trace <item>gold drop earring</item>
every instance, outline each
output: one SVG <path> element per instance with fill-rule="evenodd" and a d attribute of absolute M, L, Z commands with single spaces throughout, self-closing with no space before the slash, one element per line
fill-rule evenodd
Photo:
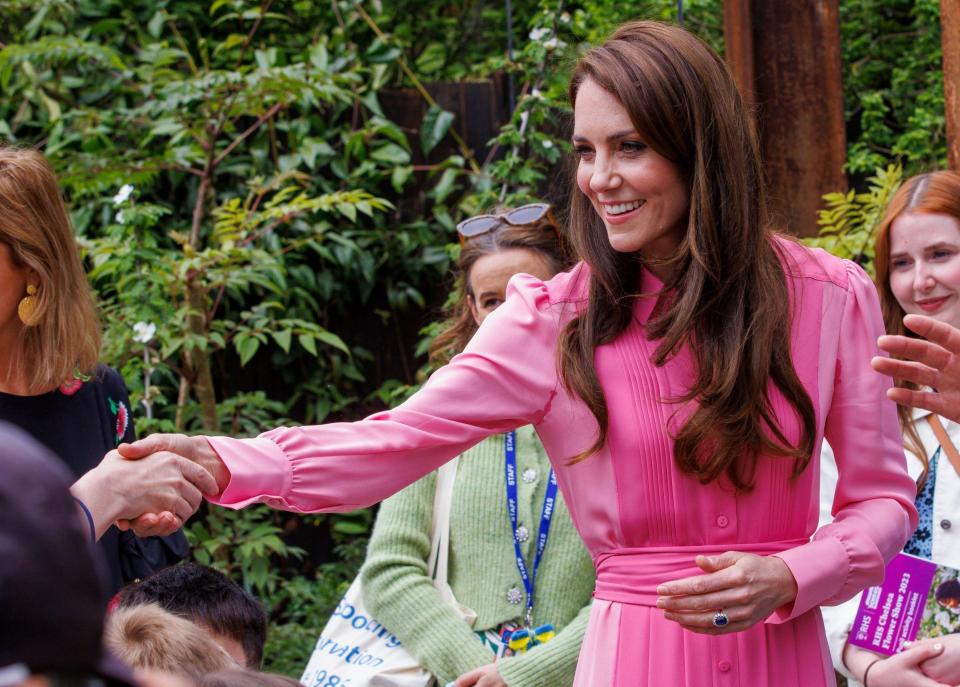
<path fill-rule="evenodd" d="M 35 317 L 35 313 L 37 305 L 37 299 L 36 295 L 38 290 L 36 285 L 26 285 L 27 295 L 20 300 L 17 311 L 19 318 L 24 325 L 29 326 L 36 324 Z"/>

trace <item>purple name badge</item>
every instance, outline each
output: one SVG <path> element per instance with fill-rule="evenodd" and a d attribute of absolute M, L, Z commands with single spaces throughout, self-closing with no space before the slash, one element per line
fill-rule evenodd
<path fill-rule="evenodd" d="M 920 637 L 942 636 L 960 630 L 960 583 L 957 570 L 937 565 L 930 561 L 900 553 L 888 564 L 883 585 L 867 588 L 862 594 L 859 608 L 848 638 L 849 643 L 881 654 L 890 655 L 897 653 L 905 641 L 912 641 Z"/>

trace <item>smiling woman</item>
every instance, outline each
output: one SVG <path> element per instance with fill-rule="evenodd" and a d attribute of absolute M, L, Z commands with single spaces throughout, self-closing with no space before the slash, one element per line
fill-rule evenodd
<path fill-rule="evenodd" d="M 574 147 L 579 160 L 576 177 L 579 190 L 589 199 L 605 226 L 610 247 L 615 251 L 625 253 L 641 251 L 653 272 L 663 279 L 669 276 L 669 259 L 675 255 L 685 232 L 690 199 L 687 181 L 677 166 L 644 142 L 632 123 L 630 114 L 613 94 L 588 79 L 578 90 L 574 106 L 575 116 Z"/>
<path fill-rule="evenodd" d="M 960 227 L 958 219 L 948 214 L 916 212 L 906 212 L 893 221 L 890 231 L 890 288 L 905 314 L 927 314 L 955 326 L 960 326 Z"/>
<path fill-rule="evenodd" d="M 827 687 L 835 681 L 824 644 L 819 604 L 840 602 L 876 580 L 915 525 L 914 486 L 904 469 L 895 411 L 884 397 L 885 380 L 869 367 L 882 324 L 875 289 L 859 267 L 774 234 L 766 215 L 758 149 L 733 79 L 721 59 L 701 41 L 681 28 L 653 21 L 626 24 L 577 63 L 569 88 L 579 166 L 568 227 L 581 264 L 545 282 L 527 274 L 512 279 L 504 303 L 486 318 L 466 347 L 401 406 L 356 423 L 273 430 L 256 439 L 154 437 L 123 450 L 132 458 L 168 448 L 198 461 L 216 475 L 222 492 L 215 501 L 238 508 L 256 501 L 299 510 L 344 510 L 388 495 L 490 435 L 532 423 L 546 451 L 569 510 L 597 568 L 597 582 L 574 685 L 595 686 L 750 684 L 754 687 Z M 815 533 L 820 463 L 810 461 L 825 436 L 836 447 L 840 472 L 837 519 Z M 486 687 L 488 675 L 467 674 L 456 685 Z"/>
<path fill-rule="evenodd" d="M 910 178 L 894 195 L 879 226 L 876 241 L 877 284 L 888 334 L 904 334 L 903 317 L 908 314 L 923 314 L 954 327 L 960 326 L 960 175 L 950 171 L 939 171 Z M 960 521 L 960 462 L 952 466 L 951 451 L 960 441 L 960 424 L 925 411 L 902 406 L 898 407 L 907 467 L 917 486 L 916 504 L 921 520 L 903 550 L 907 553 L 932 560 L 939 565 L 960 569 L 960 550 L 950 524 Z M 937 638 L 939 649 L 928 643 L 888 658 L 847 643 L 848 629 L 855 618 L 859 596 L 842 605 L 824 610 L 825 625 L 835 667 L 855 685 L 866 682 L 868 672 L 870 687 L 889 685 L 960 683 L 960 634 Z M 822 452 L 821 521 L 828 522 L 834 501 L 835 468 L 831 446 L 825 444 Z M 896 385 L 917 390 L 918 386 L 898 381 Z"/>

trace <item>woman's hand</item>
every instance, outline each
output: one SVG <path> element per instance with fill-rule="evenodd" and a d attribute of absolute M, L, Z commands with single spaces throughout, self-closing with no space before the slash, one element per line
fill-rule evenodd
<path fill-rule="evenodd" d="M 230 478 L 229 472 L 223 462 L 212 448 L 206 438 L 202 436 L 189 437 L 181 434 L 153 434 L 132 443 L 122 443 L 118 448 L 119 453 L 128 460 L 139 460 L 156 453 L 171 453 L 196 463 L 208 471 L 216 481 L 216 489 L 205 494 L 216 497 L 226 488 Z"/>
<path fill-rule="evenodd" d="M 178 434 L 154 434 L 130 444 L 124 443 L 118 447 L 119 454 L 127 460 L 134 461 L 152 459 L 156 456 L 164 456 L 187 460 L 202 468 L 213 478 L 201 491 L 208 496 L 215 496 L 220 494 L 229 482 L 229 471 L 205 438 L 201 436 L 191 437 Z M 144 514 L 132 519 L 122 519 L 117 522 L 118 527 L 123 530 L 132 528 L 138 536 L 161 536 L 169 534 L 176 530 L 180 525 L 172 526 L 169 517 L 161 513 L 140 511 Z"/>
<path fill-rule="evenodd" d="M 508 687 L 500 675 L 495 664 L 488 664 L 462 675 L 453 683 L 454 687 Z"/>
<path fill-rule="evenodd" d="M 887 397 L 900 404 L 929 410 L 949 419 L 960 422 L 960 331 L 951 325 L 927 316 L 911 314 L 904 317 L 905 326 L 923 338 L 887 335 L 878 338 L 878 347 L 896 358 L 878 356 L 872 359 L 871 363 L 875 370 L 900 380 L 912 382 L 922 387 L 930 387 L 936 391 L 916 390 L 900 387 L 891 388 L 887 392 Z"/>
<path fill-rule="evenodd" d="M 657 607 L 665 610 L 665 618 L 676 622 L 686 629 L 699 633 L 715 635 L 742 631 L 765 619 L 776 609 L 793 601 L 797 594 L 797 584 L 786 563 L 776 556 L 762 556 L 732 551 L 716 556 L 697 556 L 696 564 L 707 573 L 662 584 L 657 589 L 658 596 Z M 713 626 L 714 613 L 722 609 L 730 621 L 723 627 Z"/>
<path fill-rule="evenodd" d="M 216 488 L 216 482 L 207 470 L 179 456 L 168 453 L 155 454 L 136 462 L 124 460 L 117 451 L 110 451 L 99 465 L 82 476 L 71 488 L 71 493 L 86 505 L 90 511 L 98 539 L 117 520 L 133 519 L 145 513 L 152 513 L 159 525 L 173 532 L 195 512 L 201 501 L 203 492 Z"/>
<path fill-rule="evenodd" d="M 870 665 L 866 681 L 866 687 L 950 687 L 954 682 L 945 683 L 929 677 L 922 672 L 922 666 L 928 662 L 939 658 L 943 652 L 943 645 L 936 640 L 928 643 L 916 643 L 897 654 L 878 660 Z"/>
<path fill-rule="evenodd" d="M 910 647 L 910 651 L 922 648 L 932 647 L 938 645 L 942 645 L 942 651 L 923 661 L 920 665 L 920 670 L 929 678 L 938 682 L 953 685 L 960 684 L 960 634 L 952 634 L 941 637 L 924 639 L 913 643 Z"/>

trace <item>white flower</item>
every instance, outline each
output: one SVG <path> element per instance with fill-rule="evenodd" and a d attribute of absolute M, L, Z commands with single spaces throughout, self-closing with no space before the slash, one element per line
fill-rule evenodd
<path fill-rule="evenodd" d="M 134 335 L 133 337 L 134 341 L 144 344 L 149 343 L 153 338 L 156 332 L 156 325 L 152 323 L 141 321 L 139 321 L 133 325 Z"/>
<path fill-rule="evenodd" d="M 566 43 L 562 41 L 555 37 L 551 37 L 551 38 L 543 42 L 545 48 L 549 51 L 557 49 L 561 49 L 566 46 Z"/>
<path fill-rule="evenodd" d="M 541 144 L 544 149 L 548 149 L 552 148 L 554 144 L 551 140 L 543 140 Z"/>
<path fill-rule="evenodd" d="M 542 94 L 542 93 L 540 89 L 535 87 L 531 91 L 530 96 L 533 98 L 540 98 Z"/>
<path fill-rule="evenodd" d="M 121 210 L 116 213 L 115 218 L 116 223 L 121 224 L 125 223 L 124 222 L 124 215 L 123 210 Z"/>
<path fill-rule="evenodd" d="M 539 27 L 532 30 L 529 35 L 530 40 L 538 42 L 542 40 L 551 35 L 552 31 L 549 27 Z"/>
<path fill-rule="evenodd" d="M 563 24 L 569 24 L 571 21 L 571 15 L 565 11 L 560 14 L 559 21 Z"/>
<path fill-rule="evenodd" d="M 119 206 L 127 201 L 134 190 L 134 186 L 130 184 L 124 184 L 113 198 L 113 202 L 115 206 Z"/>

